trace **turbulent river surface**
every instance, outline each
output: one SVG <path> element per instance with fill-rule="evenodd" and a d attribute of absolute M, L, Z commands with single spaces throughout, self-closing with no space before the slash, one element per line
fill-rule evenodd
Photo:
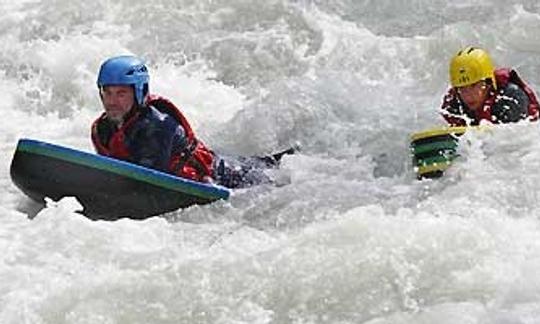
<path fill-rule="evenodd" d="M 107 324 L 160 323 L 364 323 L 368 324 L 413 323 L 540 323 L 540 132 L 538 124 L 525 122 L 499 127 L 491 131 L 465 134 L 458 161 L 439 181 L 416 181 L 408 147 L 411 133 L 445 125 L 437 110 L 448 85 L 448 61 L 462 46 L 475 45 L 487 49 L 498 66 L 512 66 L 536 89 L 540 89 L 540 5 L 537 1 L 431 0 L 297 0 L 175 0 L 16 1 L 0 0 L 0 167 L 0 323 L 103 323 Z M 18 138 L 32 138 L 93 152 L 89 136 L 90 125 L 102 110 L 96 86 L 96 74 L 102 60 L 118 54 L 134 54 L 145 58 L 151 73 L 151 92 L 166 96 L 182 108 L 201 139 L 214 149 L 233 154 L 266 154 L 300 142 L 303 151 L 285 158 L 277 175 L 289 184 L 277 187 L 266 186 L 236 191 L 228 201 L 193 207 L 141 221 L 126 219 L 114 222 L 92 221 L 77 213 L 78 203 L 70 197 L 43 207 L 29 200 L 10 180 L 9 168 Z"/>

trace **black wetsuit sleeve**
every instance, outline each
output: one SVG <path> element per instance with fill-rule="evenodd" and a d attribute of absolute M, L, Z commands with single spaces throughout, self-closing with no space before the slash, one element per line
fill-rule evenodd
<path fill-rule="evenodd" d="M 516 122 L 527 117 L 528 113 L 529 98 L 525 92 L 514 83 L 509 83 L 506 87 L 499 92 L 492 108 L 492 117 L 496 123 L 503 123 Z"/>
<path fill-rule="evenodd" d="M 184 129 L 176 123 L 172 118 L 167 117 L 164 121 L 153 118 L 145 118 L 137 125 L 132 137 L 130 145 L 132 154 L 133 162 L 140 165 L 166 172 L 169 172 L 169 166 L 174 149 L 180 142 L 185 141 Z"/>

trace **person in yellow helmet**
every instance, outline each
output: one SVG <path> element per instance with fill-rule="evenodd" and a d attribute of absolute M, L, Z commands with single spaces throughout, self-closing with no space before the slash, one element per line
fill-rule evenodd
<path fill-rule="evenodd" d="M 451 86 L 444 98 L 441 108 L 441 113 L 445 120 L 452 126 L 478 125 L 483 121 L 496 124 L 515 122 L 525 119 L 531 120 L 537 120 L 539 115 L 539 107 L 538 100 L 534 92 L 519 76 L 515 70 L 508 68 L 494 68 L 491 58 L 485 50 L 473 47 L 466 47 L 455 54 L 450 62 L 449 73 Z"/>

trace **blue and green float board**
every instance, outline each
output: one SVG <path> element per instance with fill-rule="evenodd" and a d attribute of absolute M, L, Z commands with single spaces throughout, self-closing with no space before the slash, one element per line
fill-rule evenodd
<path fill-rule="evenodd" d="M 459 137 L 466 132 L 467 127 L 448 127 L 444 128 L 438 128 L 412 134 L 410 147 L 412 156 L 413 164 L 418 179 L 429 178 L 440 178 L 452 163 L 453 160 L 458 156 L 456 152 L 458 147 Z"/>
<path fill-rule="evenodd" d="M 141 219 L 197 204 L 205 204 L 230 197 L 230 190 L 223 187 L 184 179 L 162 172 L 115 159 L 40 141 L 20 138 L 13 158 L 10 171 L 12 180 L 27 196 L 39 202 L 44 202 L 45 196 L 55 200 L 68 196 L 75 196 L 84 207 L 83 214 L 92 219 L 115 220 L 124 217 L 135 219 Z"/>

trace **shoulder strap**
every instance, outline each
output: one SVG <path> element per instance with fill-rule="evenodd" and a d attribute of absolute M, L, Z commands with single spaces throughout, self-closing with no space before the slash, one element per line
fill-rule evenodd
<path fill-rule="evenodd" d="M 177 120 L 181 125 L 184 129 L 185 133 L 189 140 L 193 140 L 195 137 L 194 133 L 189 123 L 185 117 L 175 105 L 169 100 L 163 97 L 156 95 L 149 95 L 147 102 L 147 104 L 152 106 L 159 110 L 160 112 L 165 113 L 171 116 Z"/>
<path fill-rule="evenodd" d="M 497 68 L 494 72 L 496 84 L 498 89 L 506 87 L 506 86 L 510 80 L 511 74 L 511 69 L 507 68 Z"/>
<path fill-rule="evenodd" d="M 206 147 L 203 142 L 197 139 L 187 119 L 177 107 L 169 100 L 160 96 L 154 95 L 149 95 L 147 102 L 147 104 L 152 106 L 159 110 L 160 112 L 165 113 L 175 118 L 184 129 L 188 142 L 186 147 L 180 154 L 179 159 L 177 160 L 173 169 L 177 174 L 182 174 L 185 166 L 190 166 L 196 170 L 200 178 L 212 174 L 213 152 Z"/>

